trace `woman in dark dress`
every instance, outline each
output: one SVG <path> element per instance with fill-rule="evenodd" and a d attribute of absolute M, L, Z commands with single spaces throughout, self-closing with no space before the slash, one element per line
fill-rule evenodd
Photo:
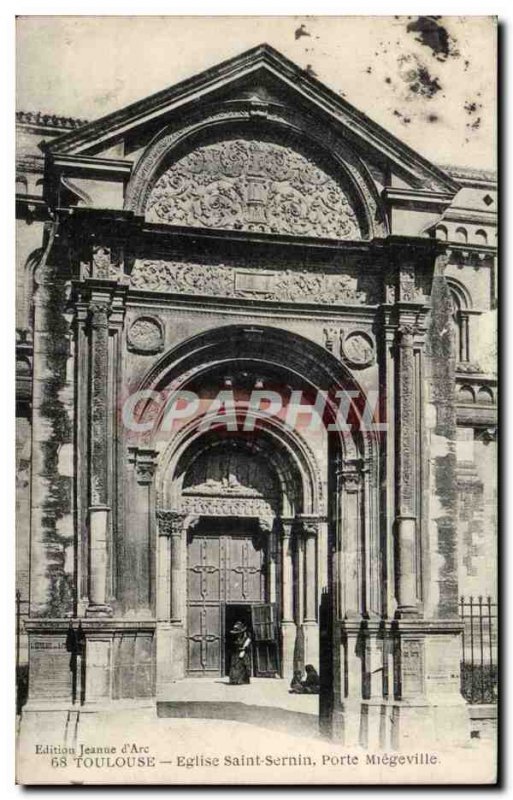
<path fill-rule="evenodd" d="M 319 694 L 320 686 L 320 681 L 319 676 L 313 665 L 310 664 L 305 666 L 306 677 L 304 681 L 303 680 L 304 693 L 311 694 Z"/>
<path fill-rule="evenodd" d="M 250 654 L 251 638 L 245 624 L 239 621 L 235 623 L 234 627 L 230 632 L 231 637 L 229 683 L 233 685 L 250 684 L 251 659 Z"/>

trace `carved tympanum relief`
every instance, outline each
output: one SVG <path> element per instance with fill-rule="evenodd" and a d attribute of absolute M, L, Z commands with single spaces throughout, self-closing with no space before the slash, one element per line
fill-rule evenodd
<path fill-rule="evenodd" d="M 362 239 L 362 234 L 357 215 L 346 193 L 339 183 L 303 154 L 273 142 L 238 138 L 205 145 L 184 156 L 167 169 L 158 179 L 148 197 L 145 214 L 147 221 L 197 227 L 252 231 L 342 239 Z"/>
<path fill-rule="evenodd" d="M 193 462 L 185 476 L 181 501 L 181 508 L 189 513 L 216 515 L 234 515 L 272 517 L 279 508 L 279 489 L 265 461 L 255 455 L 239 450 L 229 450 L 220 452 L 214 451 Z"/>

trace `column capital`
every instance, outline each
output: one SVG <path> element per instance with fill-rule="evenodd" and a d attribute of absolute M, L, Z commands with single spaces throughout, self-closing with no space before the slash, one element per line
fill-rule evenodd
<path fill-rule="evenodd" d="M 361 458 L 343 462 L 338 471 L 339 479 L 346 492 L 356 492 L 360 487 L 364 473 L 369 471 L 369 467 L 366 463 L 365 460 Z"/>
<path fill-rule="evenodd" d="M 156 461 L 159 454 L 158 451 L 150 448 L 129 447 L 129 463 L 134 464 L 135 471 L 138 483 L 146 485 L 151 483 L 157 466 Z"/>
<path fill-rule="evenodd" d="M 158 522 L 159 535 L 171 537 L 180 536 L 183 534 L 187 515 L 183 513 L 168 509 L 159 509 L 156 513 L 157 522 Z"/>
<path fill-rule="evenodd" d="M 301 514 L 297 516 L 298 526 L 302 533 L 306 537 L 317 537 L 319 533 L 319 525 L 327 519 L 319 515 L 309 514 Z"/>
<path fill-rule="evenodd" d="M 280 517 L 280 521 L 282 526 L 283 532 L 283 537 L 287 538 L 292 536 L 294 528 L 297 522 L 295 515 L 294 517 Z"/>

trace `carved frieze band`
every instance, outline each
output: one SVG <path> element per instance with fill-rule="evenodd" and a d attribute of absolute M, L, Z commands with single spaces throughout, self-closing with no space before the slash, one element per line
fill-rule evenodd
<path fill-rule="evenodd" d="M 299 270 L 266 271 L 254 269 L 239 269 L 220 264 L 215 265 L 156 260 L 137 260 L 131 275 L 131 287 L 143 290 L 197 295 L 255 299 L 278 302 L 307 302 L 327 305 L 348 304 L 360 305 L 375 302 L 375 297 L 370 284 L 363 289 L 358 288 L 358 278 L 354 276 Z"/>
<path fill-rule="evenodd" d="M 361 230 L 356 213 L 346 193 L 340 184 L 304 154 L 274 142 L 238 138 L 205 145 L 180 158 L 159 177 L 150 193 L 145 210 L 146 219 L 151 222 L 207 228 L 216 228 L 348 239 L 362 239 Z"/>

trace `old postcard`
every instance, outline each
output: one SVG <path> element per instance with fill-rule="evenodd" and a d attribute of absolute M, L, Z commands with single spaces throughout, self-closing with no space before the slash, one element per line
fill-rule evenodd
<path fill-rule="evenodd" d="M 285 784 L 494 783 L 497 766 L 496 308 L 497 304 L 496 19 L 491 17 L 121 17 L 25 16 L 17 19 L 16 308 L 17 524 L 16 604 L 17 779 L 20 784 Z"/>

